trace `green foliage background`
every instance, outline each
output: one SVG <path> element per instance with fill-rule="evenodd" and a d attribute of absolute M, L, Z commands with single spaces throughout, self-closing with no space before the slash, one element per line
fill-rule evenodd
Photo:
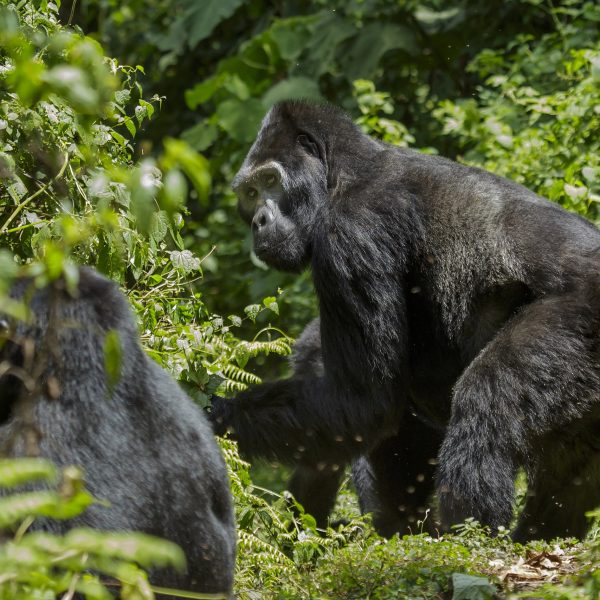
<path fill-rule="evenodd" d="M 367 133 L 388 141 L 479 165 L 519 182 L 599 224 L 600 218 L 600 4 L 583 0 L 403 0 L 205 0 L 93 0 L 0 2 L 0 295 L 20 270 L 34 274 L 41 285 L 62 275 L 76 279 L 75 263 L 91 264 L 121 283 L 137 311 L 143 341 L 150 355 L 167 367 L 201 406 L 215 389 L 226 394 L 285 371 L 284 363 L 269 356 L 289 354 L 292 336 L 317 312 L 309 274 L 292 277 L 268 270 L 251 256 L 249 234 L 236 214 L 235 200 L 228 186 L 255 134 L 265 110 L 280 99 L 306 97 L 342 105 Z M 287 497 L 258 488 L 231 442 L 224 442 L 237 506 L 240 535 L 236 589 L 240 596 L 372 598 L 427 597 L 487 598 L 493 593 L 487 579 L 456 577 L 457 572 L 496 578 L 506 568 L 526 553 L 503 537 L 490 541 L 473 524 L 439 543 L 424 535 L 386 542 L 376 537 L 365 520 L 356 520 L 350 492 L 343 493 L 337 515 L 350 517 L 349 525 L 321 535 L 309 515 L 293 516 Z M 51 553 L 20 564 L 10 544 L 30 542 L 24 525 L 10 543 L 0 545 L 0 598 L 53 597 L 87 581 L 80 567 L 69 564 L 59 577 L 49 568 Z M 594 533 L 582 545 L 561 544 L 577 565 L 570 579 L 535 592 L 545 598 L 596 598 L 599 592 L 598 545 Z M 129 598 L 151 597 L 152 589 L 134 571 L 119 572 Z M 152 563 L 133 554 L 123 558 L 128 568 Z M 19 523 L 25 514 L 18 513 L 0 528 Z M 80 539 L 53 541 L 74 549 Z M 44 515 L 36 504 L 26 515 Z M 16 314 L 20 308 L 3 303 Z"/>

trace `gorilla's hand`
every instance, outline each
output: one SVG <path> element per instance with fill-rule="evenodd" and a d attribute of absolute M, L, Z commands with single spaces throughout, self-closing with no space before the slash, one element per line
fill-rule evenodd
<path fill-rule="evenodd" d="M 232 429 L 234 412 L 234 400 L 227 399 L 216 395 L 212 395 L 210 412 L 207 413 L 208 418 L 213 428 L 214 433 L 219 436 L 223 436 L 227 432 Z"/>

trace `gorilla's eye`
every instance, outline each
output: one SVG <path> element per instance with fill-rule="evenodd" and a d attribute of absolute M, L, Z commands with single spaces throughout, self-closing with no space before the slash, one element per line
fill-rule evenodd
<path fill-rule="evenodd" d="M 247 194 L 248 198 L 253 200 L 254 199 L 257 197 L 257 190 L 254 188 L 250 188 L 247 190 Z"/>
<path fill-rule="evenodd" d="M 297 141 L 307 152 L 316 157 L 320 158 L 318 146 L 316 142 L 308 135 L 303 133 L 297 136 Z"/>
<path fill-rule="evenodd" d="M 266 178 L 266 185 L 268 186 L 272 186 L 275 182 L 276 179 L 274 175 L 272 174 Z"/>

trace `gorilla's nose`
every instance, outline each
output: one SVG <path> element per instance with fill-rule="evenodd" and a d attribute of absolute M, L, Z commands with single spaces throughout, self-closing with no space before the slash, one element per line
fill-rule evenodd
<path fill-rule="evenodd" d="M 274 221 L 274 216 L 272 210 L 266 205 L 262 205 L 264 206 L 259 207 L 254 216 L 252 222 L 252 229 L 253 233 L 256 233 Z"/>

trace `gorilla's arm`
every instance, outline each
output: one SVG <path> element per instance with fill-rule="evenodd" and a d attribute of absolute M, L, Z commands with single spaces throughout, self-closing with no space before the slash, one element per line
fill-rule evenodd
<path fill-rule="evenodd" d="M 395 424 L 390 416 L 395 410 L 390 400 L 383 394 L 356 402 L 350 397 L 344 399 L 339 392 L 330 394 L 327 382 L 324 377 L 302 378 L 293 377 L 288 379 L 264 384 L 241 393 L 234 399 L 214 398 L 210 418 L 217 434 L 221 435 L 230 430 L 238 443 L 244 456 L 273 458 L 288 463 L 303 463 L 313 465 L 341 464 L 358 455 L 364 453 L 372 443 L 386 433 L 383 423 L 393 428 Z"/>

